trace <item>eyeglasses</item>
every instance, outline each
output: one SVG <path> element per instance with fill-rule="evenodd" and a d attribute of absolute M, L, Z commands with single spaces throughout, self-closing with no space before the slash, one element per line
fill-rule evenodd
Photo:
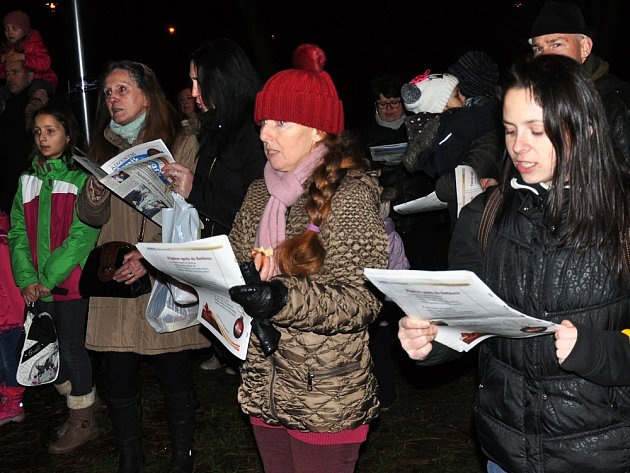
<path fill-rule="evenodd" d="M 376 102 L 376 106 L 377 108 L 382 110 L 390 108 L 395 109 L 399 108 L 401 104 L 401 100 L 399 99 L 394 99 L 396 100 L 386 101 L 378 101 Z"/>

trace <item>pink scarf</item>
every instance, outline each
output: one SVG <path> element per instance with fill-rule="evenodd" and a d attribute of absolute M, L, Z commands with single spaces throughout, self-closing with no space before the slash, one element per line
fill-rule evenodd
<path fill-rule="evenodd" d="M 256 241 L 256 246 L 275 249 L 286 237 L 286 219 L 287 209 L 294 204 L 305 191 L 304 184 L 311 176 L 315 168 L 321 164 L 328 148 L 321 143 L 299 164 L 295 170 L 286 172 L 274 170 L 268 162 L 264 169 L 264 177 L 267 188 L 271 196 L 262 215 L 258 230 Z"/>

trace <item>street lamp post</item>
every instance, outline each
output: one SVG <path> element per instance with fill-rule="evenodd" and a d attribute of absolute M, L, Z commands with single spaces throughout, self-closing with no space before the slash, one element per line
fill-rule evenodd
<path fill-rule="evenodd" d="M 85 23 L 81 6 L 81 0 L 71 0 L 70 4 L 71 8 L 69 11 L 73 35 L 71 38 L 75 54 L 74 57 L 74 65 L 68 75 L 68 95 L 86 142 L 89 145 L 92 118 L 94 114 L 96 91 L 98 84 L 98 80 L 93 76 L 89 75 L 89 65 L 86 60 L 86 50 L 93 44 L 84 34 L 82 27 Z"/>

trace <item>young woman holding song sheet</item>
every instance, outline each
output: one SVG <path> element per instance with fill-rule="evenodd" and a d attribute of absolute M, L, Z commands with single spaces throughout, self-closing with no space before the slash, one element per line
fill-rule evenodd
<path fill-rule="evenodd" d="M 482 194 L 462 210 L 451 244 L 450 268 L 476 270 L 492 290 L 511 306 L 527 315 L 561 324 L 555 335 L 521 339 L 494 337 L 479 345 L 479 389 L 474 403 L 480 445 L 489 459 L 488 472 L 537 472 L 558 473 L 572 471 L 619 473 L 627 471 L 630 452 L 630 344 L 626 330 L 630 325 L 630 292 L 629 259 L 623 253 L 629 242 L 630 213 L 627 198 L 628 180 L 614 151 L 602 103 L 585 69 L 567 57 L 552 55 L 516 62 L 507 75 L 503 90 L 503 120 L 506 146 L 511 160 L 506 167 L 501 185 L 489 197 Z M 430 366 L 458 355 L 434 340 L 440 327 L 407 316 L 400 321 L 399 339 L 410 357 Z"/>

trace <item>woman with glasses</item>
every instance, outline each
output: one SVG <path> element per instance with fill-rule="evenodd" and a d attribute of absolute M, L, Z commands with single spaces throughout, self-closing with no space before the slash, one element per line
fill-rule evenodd
<path fill-rule="evenodd" d="M 369 147 L 381 145 L 399 143 L 407 141 L 407 135 L 404 120 L 406 113 L 400 95 L 403 80 L 397 76 L 391 75 L 386 75 L 374 79 L 371 83 L 371 95 L 375 110 L 374 119 L 364 131 L 363 136 L 367 151 L 369 156 Z"/>
<path fill-rule="evenodd" d="M 407 134 L 404 122 L 407 113 L 400 96 L 403 79 L 394 75 L 385 75 L 371 80 L 371 96 L 374 109 L 373 118 L 364 135 L 367 157 L 372 158 L 369 147 L 374 146 L 407 142 Z M 378 317 L 371 325 L 369 330 L 370 336 L 369 346 L 379 387 L 378 396 L 382 409 L 387 410 L 393 405 L 397 398 L 394 374 L 394 362 L 391 355 L 391 348 L 396 336 L 394 331 L 398 320 L 403 314 L 393 301 L 382 300 L 383 305 Z M 382 203 L 396 197 L 398 193 L 397 187 L 407 180 L 413 187 L 414 181 L 405 177 L 403 169 L 398 162 L 389 164 L 371 161 L 373 169 L 381 169 L 380 184 L 387 189 L 381 196 Z M 391 211 L 386 217 L 386 228 L 393 224 L 395 231 L 396 225 Z M 391 207 L 392 201 L 382 204 L 382 208 Z M 394 269 L 408 269 L 409 263 L 405 256 L 406 266 Z M 404 255 L 404 244 L 402 250 Z"/>

